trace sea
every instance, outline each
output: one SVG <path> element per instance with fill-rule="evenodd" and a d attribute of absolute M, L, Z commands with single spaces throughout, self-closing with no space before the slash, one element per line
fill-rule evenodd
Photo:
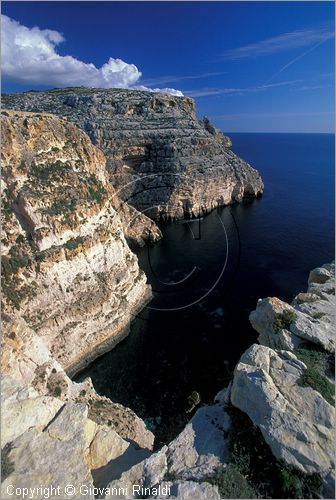
<path fill-rule="evenodd" d="M 234 368 L 241 355 L 252 343 L 257 342 L 257 334 L 250 325 L 249 314 L 255 308 L 259 298 L 274 296 L 290 302 L 297 293 L 306 289 L 310 269 L 334 260 L 334 134 L 320 134 L 226 133 L 232 138 L 234 152 L 259 170 L 265 185 L 264 195 L 260 198 L 215 210 L 201 219 L 193 221 L 162 223 L 160 227 L 164 236 L 161 242 L 138 250 L 139 263 L 153 289 L 153 300 L 132 321 L 130 335 L 114 349 L 96 360 L 75 378 L 79 381 L 90 376 L 97 392 L 133 409 L 156 435 L 156 448 L 173 439 L 192 415 L 191 393 L 198 392 L 201 404 L 211 403 L 217 392 L 228 385 Z"/>

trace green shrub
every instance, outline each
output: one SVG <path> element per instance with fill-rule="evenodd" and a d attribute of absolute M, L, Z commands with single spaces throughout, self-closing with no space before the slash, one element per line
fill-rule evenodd
<path fill-rule="evenodd" d="M 37 182 L 44 184 L 48 184 L 51 179 L 61 179 L 62 175 L 67 170 L 72 167 L 70 167 L 59 160 L 55 162 L 50 164 L 45 164 L 37 166 L 34 162 L 31 166 L 29 174 L 30 180 L 33 183 Z"/>
<path fill-rule="evenodd" d="M 98 203 L 99 203 L 102 201 L 105 190 L 101 188 L 95 189 L 91 186 L 89 186 L 88 189 L 88 197 L 89 201 L 94 201 Z"/>
<path fill-rule="evenodd" d="M 58 386 L 54 388 L 53 392 L 53 396 L 56 397 L 60 397 L 62 392 L 61 387 Z"/>
<path fill-rule="evenodd" d="M 273 324 L 273 327 L 276 332 L 278 332 L 283 329 L 289 329 L 291 323 L 297 319 L 297 314 L 293 311 L 285 310 L 282 314 L 278 314 Z"/>
<path fill-rule="evenodd" d="M 231 461 L 236 471 L 246 479 L 248 486 L 252 488 L 255 494 L 262 498 L 321 498 L 322 481 L 320 476 L 316 474 L 307 475 L 281 461 L 276 460 L 264 439 L 259 428 L 255 426 L 246 414 L 231 405 L 227 410 L 231 418 L 231 428 L 229 432 L 229 446 L 231 453 Z M 237 474 L 233 473 L 237 479 L 242 491 L 246 491 L 240 477 L 239 479 Z M 225 484 L 229 484 L 229 479 L 224 477 Z"/>
<path fill-rule="evenodd" d="M 94 400 L 93 402 L 93 406 L 97 408 L 103 408 L 105 406 L 105 402 L 101 400 Z"/>
<path fill-rule="evenodd" d="M 8 191 L 6 188 L 4 191 L 4 195 L 6 196 L 2 196 L 1 203 L 1 213 L 7 221 L 8 220 L 10 219 L 10 215 L 13 213 L 12 204 L 8 195 Z"/>
<path fill-rule="evenodd" d="M 9 253 L 9 256 L 3 256 L 1 259 L 1 272 L 3 276 L 7 279 L 11 275 L 16 273 L 18 269 L 29 266 L 31 262 L 29 257 L 26 255 L 22 255 L 15 253 L 15 247 L 12 247 Z"/>
<path fill-rule="evenodd" d="M 12 448 L 10 444 L 7 444 L 1 451 L 1 482 L 3 482 L 13 471 L 14 473 L 14 463 L 10 460 L 9 455 L 9 453 Z"/>
<path fill-rule="evenodd" d="M 81 390 L 79 395 L 82 397 L 84 397 L 86 394 L 86 390 Z"/>
<path fill-rule="evenodd" d="M 306 344 L 305 346 L 294 350 L 294 354 L 302 361 L 305 363 L 308 368 L 312 368 L 318 370 L 321 374 L 326 375 L 334 373 L 334 356 L 319 348 L 314 344 Z"/>
<path fill-rule="evenodd" d="M 76 248 L 85 241 L 83 237 L 78 237 L 76 238 L 72 238 L 67 241 L 64 246 L 68 249 L 71 250 Z"/>
<path fill-rule="evenodd" d="M 2 292 L 3 294 L 12 305 L 17 309 L 19 309 L 20 305 L 20 297 L 16 290 L 12 285 L 13 284 L 6 283 L 2 283 Z"/>
<path fill-rule="evenodd" d="M 22 301 L 27 298 L 36 296 L 36 285 L 22 285 L 22 281 L 16 274 L 11 276 L 6 276 L 6 280 L 2 280 L 2 293 L 13 306 L 18 310 Z"/>
<path fill-rule="evenodd" d="M 323 397 L 327 401 L 332 405 L 334 405 L 334 399 L 335 389 L 334 385 L 315 368 L 307 368 L 301 377 L 299 381 L 300 385 L 305 386 L 309 386 L 319 392 Z"/>
<path fill-rule="evenodd" d="M 19 234 L 16 239 L 16 243 L 19 244 L 21 244 L 25 242 L 25 237 L 21 234 Z"/>
<path fill-rule="evenodd" d="M 38 248 L 31 234 L 29 232 L 27 235 L 27 241 L 33 253 L 38 251 Z"/>
<path fill-rule="evenodd" d="M 94 174 L 91 174 L 86 180 L 88 187 L 87 186 L 87 191 L 88 201 L 93 201 L 99 203 L 103 200 L 103 196 L 105 195 L 106 191 L 102 184 L 101 183 Z"/>
<path fill-rule="evenodd" d="M 231 461 L 232 465 L 238 473 L 245 477 L 249 485 L 253 488 L 255 492 L 260 491 L 260 496 L 270 497 L 274 496 L 273 485 L 270 478 L 273 476 L 276 462 L 269 448 L 266 444 L 259 429 L 255 426 L 247 415 L 233 406 L 226 408 L 231 418 L 231 427 L 229 433 L 229 448 L 231 455 Z M 263 485 L 262 489 L 260 485 Z"/>
<path fill-rule="evenodd" d="M 281 489 L 284 495 L 290 498 L 321 498 L 321 491 L 323 486 L 321 477 L 317 474 L 306 475 L 290 466 L 284 466 L 280 471 L 279 477 Z"/>
<path fill-rule="evenodd" d="M 41 213 L 42 213 L 46 215 L 61 215 L 65 216 L 67 212 L 72 212 L 75 210 L 76 206 L 76 201 L 73 199 L 66 198 L 68 199 L 55 199 L 49 207 L 41 209 Z"/>
<path fill-rule="evenodd" d="M 218 487 L 221 498 L 240 499 L 249 499 L 258 498 L 257 492 L 255 490 L 248 482 L 245 478 L 233 464 L 229 464 L 225 467 L 223 467 L 217 471 L 215 475 L 210 480 L 211 483 L 217 485 Z"/>

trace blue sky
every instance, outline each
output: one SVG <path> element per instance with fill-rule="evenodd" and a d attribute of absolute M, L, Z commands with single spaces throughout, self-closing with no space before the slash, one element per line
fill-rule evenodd
<path fill-rule="evenodd" d="M 4 92 L 82 84 L 98 86 L 119 86 L 142 88 L 173 88 L 196 99 L 198 116 L 206 115 L 219 127 L 226 131 L 259 132 L 332 132 L 334 128 L 334 2 L 312 2 L 29 2 L 2 2 L 3 23 L 3 59 L 2 68 Z"/>

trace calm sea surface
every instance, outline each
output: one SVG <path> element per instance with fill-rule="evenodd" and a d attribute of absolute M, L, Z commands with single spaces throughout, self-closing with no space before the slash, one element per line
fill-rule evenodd
<path fill-rule="evenodd" d="M 98 359 L 78 376 L 77 381 L 90 375 L 98 392 L 135 410 L 156 433 L 158 446 L 173 437 L 190 417 L 186 412 L 191 391 L 198 391 L 204 404 L 211 401 L 217 391 L 227 385 L 231 373 L 242 352 L 258 338 L 248 322 L 249 312 L 254 309 L 258 298 L 273 295 L 289 301 L 300 291 L 305 289 L 309 270 L 334 258 L 334 135 L 325 134 L 231 134 L 233 150 L 260 171 L 265 184 L 265 192 L 261 199 L 216 210 L 199 222 L 162 224 L 164 239 L 153 247 L 143 249 L 138 253 L 139 262 L 154 290 L 154 299 L 133 321 L 130 336 L 109 353 Z"/>

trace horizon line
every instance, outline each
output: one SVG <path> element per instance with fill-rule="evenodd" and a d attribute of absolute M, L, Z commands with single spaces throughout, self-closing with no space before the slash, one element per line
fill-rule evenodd
<path fill-rule="evenodd" d="M 248 134 L 300 134 L 311 134 L 318 135 L 316 134 L 323 135 L 335 135 L 335 131 L 327 132 L 318 132 L 312 131 L 314 132 L 300 131 L 290 131 L 292 132 L 284 131 L 272 131 L 274 132 L 266 131 L 225 131 L 225 132 L 221 129 L 224 134 L 224 135 L 228 135 L 232 133 L 237 134 L 237 133 Z"/>

